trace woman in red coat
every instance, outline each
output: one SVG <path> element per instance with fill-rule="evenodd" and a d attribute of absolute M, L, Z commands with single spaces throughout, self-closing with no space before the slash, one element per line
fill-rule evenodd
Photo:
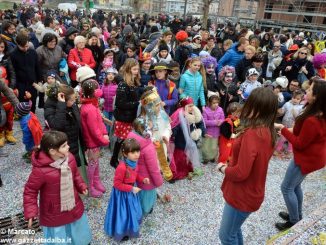
<path fill-rule="evenodd" d="M 66 134 L 62 132 L 52 130 L 44 134 L 40 146 L 40 150 L 34 152 L 32 156 L 32 161 L 33 169 L 25 186 L 24 193 L 24 214 L 30 228 L 32 225 L 33 219 L 39 216 L 39 221 L 46 239 L 59 239 L 65 243 L 78 244 L 78 245 L 89 244 L 91 240 L 91 234 L 86 214 L 84 212 L 84 205 L 78 193 L 87 194 L 87 187 L 79 174 L 74 157 L 69 151 Z M 38 207 L 38 195 L 40 192 L 40 198 L 39 203 L 40 207 Z"/>
<path fill-rule="evenodd" d="M 302 209 L 303 195 L 301 187 L 301 184 L 307 175 L 325 167 L 326 161 L 326 105 L 325 101 L 326 95 L 326 81 L 319 78 L 314 78 L 312 83 L 306 94 L 307 104 L 302 114 L 297 118 L 293 129 L 287 129 L 283 124 L 275 124 L 275 127 L 281 130 L 281 134 L 292 144 L 294 159 L 290 162 L 281 186 L 283 196 L 288 212 L 280 212 L 279 216 L 287 222 L 283 223 L 276 223 L 276 227 L 280 230 L 284 230 L 289 228 L 302 219 Z"/>
<path fill-rule="evenodd" d="M 81 36 L 77 36 L 74 40 L 75 48 L 71 49 L 68 56 L 68 65 L 70 69 L 70 78 L 72 82 L 72 86 L 74 87 L 77 85 L 76 78 L 76 73 L 78 68 L 84 66 L 88 66 L 93 69 L 95 68 L 96 64 L 92 53 L 90 49 L 86 48 L 85 47 L 86 41 L 85 37 Z"/>
<path fill-rule="evenodd" d="M 277 98 L 269 88 L 257 88 L 252 91 L 241 112 L 240 119 L 241 123 L 240 130 L 240 135 L 235 138 L 232 151 L 232 159 L 230 164 L 219 163 L 217 167 L 219 171 L 225 175 L 221 189 L 226 202 L 224 208 L 219 233 L 220 240 L 223 245 L 230 244 L 235 244 L 242 245 L 243 241 L 241 227 L 244 222 L 252 212 L 258 211 L 264 199 L 267 170 L 269 161 L 273 153 L 276 137 L 276 133 L 274 129 L 274 122 L 276 118 L 278 103 Z"/>

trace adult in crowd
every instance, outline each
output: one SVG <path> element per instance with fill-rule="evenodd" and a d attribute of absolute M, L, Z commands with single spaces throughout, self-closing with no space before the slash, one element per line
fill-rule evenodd
<path fill-rule="evenodd" d="M 295 79 L 291 80 L 293 81 L 290 81 L 288 86 L 286 90 L 282 92 L 283 96 L 284 96 L 284 100 L 285 102 L 289 101 L 292 97 L 293 92 L 301 88 L 299 81 Z"/>
<path fill-rule="evenodd" d="M 100 40 L 96 34 L 92 32 L 90 33 L 89 33 L 87 38 L 88 38 L 86 46 L 86 48 L 90 49 L 92 52 L 92 54 L 96 63 L 96 65 L 94 69 L 96 73 L 98 72 L 98 68 L 99 66 L 102 62 L 104 58 L 104 51 L 102 48 Z"/>
<path fill-rule="evenodd" d="M 55 35 L 58 39 L 60 39 L 60 35 L 54 30 L 55 26 L 54 19 L 52 17 L 49 16 L 45 17 L 44 22 L 44 28 L 41 33 L 39 42 L 43 42 L 44 35 L 47 33 L 51 33 Z"/>
<path fill-rule="evenodd" d="M 218 48 L 215 42 L 215 37 L 212 35 L 210 35 L 207 40 L 207 43 L 203 49 L 203 50 L 208 52 L 212 57 L 216 58 L 217 62 L 219 61 L 222 56 L 222 50 Z"/>
<path fill-rule="evenodd" d="M 135 33 L 134 33 L 132 28 L 131 25 L 126 25 L 123 30 L 123 32 L 122 30 L 123 36 L 120 43 L 121 43 L 121 47 L 123 48 L 129 45 L 131 45 L 135 47 L 136 48 L 140 46 L 139 40 Z"/>
<path fill-rule="evenodd" d="M 273 49 L 268 52 L 268 62 L 266 70 L 266 78 L 268 79 L 277 78 L 279 75 L 277 71 L 279 70 L 275 68 L 277 68 L 281 64 L 283 57 L 283 55 L 280 49 L 281 47 L 281 46 L 280 42 L 275 42 L 273 45 Z"/>
<path fill-rule="evenodd" d="M 0 35 L 6 42 L 8 47 L 8 51 L 9 53 L 13 51 L 13 50 L 17 45 L 15 39 L 16 26 L 13 22 L 9 21 L 6 21 L 1 24 L 2 32 Z"/>
<path fill-rule="evenodd" d="M 118 64 L 117 67 L 118 70 L 123 66 L 126 60 L 126 59 L 131 58 L 138 60 L 138 57 L 136 53 L 136 47 L 133 45 L 129 45 L 125 47 L 125 53 L 120 56 L 120 59 Z"/>
<path fill-rule="evenodd" d="M 85 167 L 86 161 L 84 155 L 84 144 L 81 132 L 81 128 L 80 113 L 78 107 L 76 103 L 76 95 L 73 88 L 66 85 L 61 84 L 58 89 L 53 88 L 49 92 L 49 96 L 45 104 L 44 109 L 44 117 L 50 129 L 57 130 L 66 133 L 68 138 L 69 150 L 75 157 L 78 167 Z M 81 173 L 84 179 L 87 180 L 86 175 L 85 169 L 82 169 Z"/>
<path fill-rule="evenodd" d="M 240 118 L 241 122 L 241 128 L 238 136 L 235 140 L 233 145 L 232 162 L 228 165 L 222 163 L 218 163 L 217 168 L 224 176 L 222 187 L 223 196 L 226 202 L 224 208 L 219 233 L 220 240 L 223 245 L 232 244 L 244 244 L 242 234 L 241 227 L 250 214 L 258 210 L 264 199 L 266 179 L 269 161 L 272 156 L 277 135 L 274 128 L 274 122 L 276 118 L 278 103 L 277 98 L 269 88 L 258 88 L 252 91 L 241 112 Z"/>
<path fill-rule="evenodd" d="M 312 62 L 311 63 L 312 58 L 308 51 L 308 47 L 302 47 L 294 54 L 291 60 L 287 62 L 283 68 L 283 70 L 282 74 L 286 76 L 290 82 L 291 81 L 295 79 L 297 79 L 301 85 L 304 81 L 308 80 L 315 75 L 315 71 Z"/>
<path fill-rule="evenodd" d="M 238 89 L 239 89 L 235 80 L 235 71 L 234 67 L 228 66 L 224 66 L 218 75 L 217 90 L 219 92 L 220 96 L 220 106 L 223 110 L 226 116 L 227 116 L 227 109 L 230 103 L 239 101 L 239 98 L 237 93 Z"/>
<path fill-rule="evenodd" d="M 254 67 L 259 74 L 258 79 L 257 79 L 260 83 L 264 83 L 265 79 L 264 80 L 265 72 L 265 71 L 263 67 L 264 57 L 265 56 L 261 53 L 256 53 L 251 59 L 251 64 L 247 67 L 245 69 L 245 73 L 241 75 L 244 77 L 246 76 L 248 70 Z"/>
<path fill-rule="evenodd" d="M 260 46 L 263 52 L 268 52 L 273 48 L 273 44 L 272 39 L 270 33 L 264 33 L 262 38 L 260 42 Z"/>
<path fill-rule="evenodd" d="M 191 45 L 193 54 L 197 54 L 195 55 L 199 56 L 199 54 L 202 50 L 203 49 L 201 45 L 201 43 L 202 39 L 200 35 L 195 35 L 192 40 L 192 43 L 189 45 Z"/>
<path fill-rule="evenodd" d="M 283 196 L 288 212 L 280 212 L 279 216 L 287 222 L 281 223 L 276 223 L 276 228 L 280 230 L 284 230 L 291 227 L 302 219 L 302 212 L 303 194 L 301 186 L 302 182 L 307 176 L 309 174 L 325 167 L 326 163 L 326 106 L 325 102 L 326 92 L 326 81 L 319 78 L 314 78 L 311 85 L 307 91 L 306 97 L 307 103 L 303 112 L 297 117 L 293 130 L 292 128 L 288 129 L 283 124 L 275 124 L 276 128 L 281 130 L 281 134 L 292 144 L 293 150 L 293 158 L 288 167 L 281 186 Z"/>
<path fill-rule="evenodd" d="M 70 77 L 72 86 L 74 87 L 77 85 L 76 78 L 76 73 L 78 68 L 83 66 L 87 66 L 93 69 L 96 67 L 96 63 L 92 54 L 91 50 L 85 47 L 86 42 L 86 38 L 82 36 L 76 36 L 74 40 L 75 48 L 71 49 L 69 53 L 68 60 L 68 65 L 70 69 Z"/>
<path fill-rule="evenodd" d="M 33 83 L 37 83 L 42 81 L 41 71 L 39 65 L 37 52 L 33 49 L 30 49 L 29 44 L 29 40 L 28 36 L 27 36 L 22 33 L 19 33 L 16 38 L 17 46 L 11 54 L 10 56 L 16 75 L 16 87 L 18 90 L 18 97 L 20 102 L 26 101 L 27 103 L 30 99 L 26 97 L 26 92 L 29 92 L 31 94 L 31 98 L 32 104 L 31 111 L 35 113 L 36 106 L 37 90 L 33 87 Z"/>
<path fill-rule="evenodd" d="M 223 55 L 232 47 L 233 43 L 234 42 L 230 39 L 225 39 L 227 40 L 223 41 L 222 46 L 222 55 Z M 216 39 L 217 41 L 218 43 L 218 39 Z"/>
<path fill-rule="evenodd" d="M 59 45 L 65 53 L 67 55 L 69 54 L 70 50 L 74 48 L 74 40 L 75 38 L 78 34 L 78 30 L 72 26 L 67 29 L 67 30 L 64 38 L 59 41 Z"/>
<path fill-rule="evenodd" d="M 247 45 L 248 45 L 248 40 L 245 38 L 243 37 L 239 39 L 238 43 L 234 44 L 234 46 L 229 49 L 222 57 L 219 61 L 218 64 L 218 72 L 225 66 L 227 65 L 235 67 L 244 56 L 244 52 Z"/>
<path fill-rule="evenodd" d="M 255 55 L 256 51 L 255 47 L 250 45 L 247 45 L 245 49 L 245 55 L 239 62 L 235 68 L 237 78 L 240 82 L 244 82 L 246 78 L 245 76 L 247 68 L 248 67 L 252 64 L 252 57 Z"/>

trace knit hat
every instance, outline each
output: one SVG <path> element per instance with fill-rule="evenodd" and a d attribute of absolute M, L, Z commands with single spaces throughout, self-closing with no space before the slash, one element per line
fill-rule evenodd
<path fill-rule="evenodd" d="M 122 32 L 125 37 L 128 33 L 133 32 L 133 30 L 131 26 L 132 25 L 126 25 L 123 30 Z"/>
<path fill-rule="evenodd" d="M 187 32 L 186 32 L 182 30 L 178 32 L 177 32 L 176 36 L 175 36 L 177 40 L 177 41 L 182 42 L 186 41 L 188 37 L 188 36 Z"/>
<path fill-rule="evenodd" d="M 28 102 L 21 102 L 17 104 L 15 108 L 16 112 L 19 117 L 22 117 L 29 114 L 31 110 L 31 104 Z"/>
<path fill-rule="evenodd" d="M 288 84 L 288 79 L 284 76 L 280 76 L 282 77 L 278 77 L 272 85 L 275 87 L 280 86 L 284 89 L 285 88 L 287 88 Z"/>
<path fill-rule="evenodd" d="M 78 68 L 76 74 L 76 78 L 77 82 L 81 83 L 82 82 L 86 80 L 87 79 L 91 78 L 95 78 L 96 76 L 95 72 L 94 71 L 94 70 L 87 66 L 83 66 L 83 67 Z"/>
<path fill-rule="evenodd" d="M 78 33 L 78 30 L 75 28 L 71 26 L 72 27 L 70 27 L 67 29 L 66 34 L 65 36 L 68 37 L 73 34 Z"/>
<path fill-rule="evenodd" d="M 56 72 L 53 70 L 49 70 L 46 75 L 46 77 L 50 77 L 48 76 L 55 78 L 56 78 Z"/>
<path fill-rule="evenodd" d="M 254 75 L 259 75 L 259 73 L 255 68 L 251 68 L 247 70 L 249 71 L 246 72 L 246 77 L 248 77 Z"/>
<path fill-rule="evenodd" d="M 165 50 L 169 52 L 169 48 L 167 44 L 163 43 L 164 44 L 160 44 L 159 47 L 159 52 L 163 50 Z"/>
<path fill-rule="evenodd" d="M 201 52 L 200 50 L 199 57 L 201 57 L 202 58 L 210 56 L 210 54 L 206 51 L 202 50 Z"/>
<path fill-rule="evenodd" d="M 118 74 L 118 72 L 115 68 L 111 67 L 110 67 L 105 71 L 108 75 L 108 73 L 112 73 L 116 75 Z"/>
<path fill-rule="evenodd" d="M 190 97 L 186 97 L 182 99 L 181 100 L 179 103 L 181 107 L 185 107 L 186 105 L 193 104 L 193 99 Z"/>
<path fill-rule="evenodd" d="M 198 35 L 198 34 L 194 36 L 192 40 L 194 41 L 194 40 L 198 39 L 202 40 L 202 39 L 201 35 Z"/>
<path fill-rule="evenodd" d="M 299 49 L 299 46 L 297 44 L 293 44 L 289 49 L 291 51 L 295 51 Z"/>

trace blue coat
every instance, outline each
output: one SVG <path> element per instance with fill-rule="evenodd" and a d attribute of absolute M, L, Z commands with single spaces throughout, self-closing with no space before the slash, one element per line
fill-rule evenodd
<path fill-rule="evenodd" d="M 34 146 L 35 146 L 33 136 L 29 128 L 28 123 L 32 115 L 28 114 L 24 116 L 20 119 L 20 124 L 23 134 L 23 138 L 22 140 L 25 146 L 26 151 L 28 152 L 32 151 Z"/>
<path fill-rule="evenodd" d="M 194 105 L 197 106 L 200 99 L 200 106 L 205 106 L 206 104 L 204 92 L 204 89 L 202 76 L 198 71 L 194 74 L 187 70 L 181 77 L 179 87 L 181 89 L 183 89 L 183 93 L 180 95 L 180 99 L 188 96 L 192 98 L 194 102 Z"/>
<path fill-rule="evenodd" d="M 230 48 L 222 57 L 219 61 L 218 64 L 218 71 L 220 71 L 223 67 L 227 65 L 231 66 L 236 67 L 239 62 L 244 56 L 244 52 L 242 52 L 238 51 L 238 44 L 236 44 Z"/>

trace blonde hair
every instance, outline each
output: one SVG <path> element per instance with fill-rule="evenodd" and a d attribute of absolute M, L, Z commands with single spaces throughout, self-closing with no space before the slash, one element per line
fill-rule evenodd
<path fill-rule="evenodd" d="M 131 71 L 132 67 L 138 66 L 139 68 L 139 64 L 137 60 L 133 58 L 127 58 L 123 66 L 120 71 L 122 75 L 124 80 L 127 84 L 129 86 L 139 86 L 140 84 L 140 70 L 137 75 L 133 78 Z"/>
<path fill-rule="evenodd" d="M 224 41 L 223 44 L 224 45 L 231 46 L 233 43 L 234 42 L 230 39 L 228 39 Z"/>
<path fill-rule="evenodd" d="M 200 62 L 200 69 L 199 71 L 202 77 L 203 85 L 205 90 L 207 90 L 206 77 L 206 71 L 204 66 L 200 58 L 201 57 L 195 57 L 191 59 L 189 59 L 187 66 L 188 64 L 188 68 L 192 63 L 196 62 Z"/>
<path fill-rule="evenodd" d="M 250 45 L 246 46 L 245 50 L 249 50 L 253 52 L 254 53 L 256 53 L 256 48 L 254 46 Z"/>
<path fill-rule="evenodd" d="M 298 49 L 293 56 L 293 59 L 297 59 L 300 52 L 304 51 L 303 50 L 307 51 L 307 54 L 306 59 L 310 61 L 311 61 L 313 57 L 312 56 L 309 49 L 306 47 L 302 47 Z"/>

